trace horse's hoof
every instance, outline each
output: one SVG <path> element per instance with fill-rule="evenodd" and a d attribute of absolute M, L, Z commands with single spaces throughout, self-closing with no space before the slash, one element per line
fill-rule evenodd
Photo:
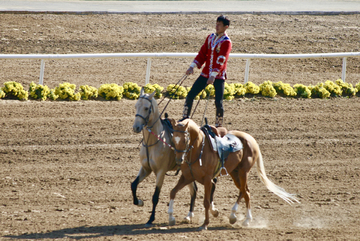
<path fill-rule="evenodd" d="M 192 223 L 192 218 L 194 217 L 194 213 L 193 212 L 189 212 L 187 216 L 184 218 L 183 223 L 190 224 L 188 223 Z"/>
<path fill-rule="evenodd" d="M 245 219 L 244 223 L 243 221 L 243 226 L 247 227 L 247 225 L 248 227 L 251 221 L 251 219 Z"/>
<path fill-rule="evenodd" d="M 238 218 L 234 215 L 235 216 L 231 216 L 229 219 L 230 224 L 232 224 L 236 223 L 237 219 Z"/>
<path fill-rule="evenodd" d="M 192 221 L 191 217 L 188 216 L 183 219 L 183 223 L 188 224 L 192 223 Z"/>
<path fill-rule="evenodd" d="M 145 226 L 145 228 L 150 228 L 154 226 L 152 223 L 146 223 Z"/>
<path fill-rule="evenodd" d="M 218 217 L 219 213 L 220 212 L 216 209 L 211 212 L 213 216 L 214 217 Z"/>
<path fill-rule="evenodd" d="M 170 218 L 169 219 L 169 225 L 171 226 L 175 225 L 176 221 L 174 217 Z"/>
<path fill-rule="evenodd" d="M 143 201 L 139 199 L 138 202 L 137 206 L 138 205 L 139 206 L 143 206 L 144 204 L 144 202 Z"/>
<path fill-rule="evenodd" d="M 198 228 L 198 231 L 202 231 L 207 230 L 207 226 L 202 226 Z"/>

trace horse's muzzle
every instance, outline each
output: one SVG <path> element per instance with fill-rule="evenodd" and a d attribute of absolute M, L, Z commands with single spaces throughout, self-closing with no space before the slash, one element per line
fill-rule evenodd
<path fill-rule="evenodd" d="M 133 131 L 136 133 L 140 133 L 143 129 L 143 125 L 135 124 L 133 126 Z"/>
<path fill-rule="evenodd" d="M 175 160 L 177 165 L 181 165 L 184 161 L 185 154 L 183 154 L 179 157 L 175 157 Z"/>

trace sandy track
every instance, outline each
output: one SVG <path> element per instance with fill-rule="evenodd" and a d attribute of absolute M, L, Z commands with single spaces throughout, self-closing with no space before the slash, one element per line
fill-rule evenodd
<path fill-rule="evenodd" d="M 169 191 L 175 184 L 178 177 L 167 177 L 161 194 L 154 228 L 147 229 L 142 225 L 148 220 L 151 207 L 151 197 L 154 190 L 154 174 L 139 185 L 138 195 L 145 201 L 145 206 L 141 208 L 132 205 L 130 183 L 135 179 L 139 167 L 138 158 L 140 135 L 133 135 L 131 128 L 135 101 L 103 102 L 88 101 L 72 102 L 38 102 L 0 101 L 2 127 L 0 149 L 2 166 L 0 184 L 1 188 L 0 205 L 2 238 L 10 237 L 18 239 L 88 238 L 101 239 L 142 239 L 178 240 L 186 238 L 194 240 L 247 238 L 252 240 L 259 239 L 357 239 L 359 222 L 360 196 L 358 179 L 360 172 L 359 113 L 352 110 L 360 108 L 359 98 L 346 99 L 312 100 L 279 99 L 275 100 L 264 99 L 256 101 L 236 100 L 225 104 L 227 109 L 226 122 L 230 129 L 244 130 L 253 135 L 259 142 L 265 159 L 265 166 L 270 179 L 290 192 L 298 194 L 302 204 L 290 206 L 266 190 L 254 171 L 251 172 L 249 185 L 252 195 L 254 222 L 250 228 L 243 228 L 240 224 L 230 225 L 227 218 L 238 194 L 231 180 L 226 177 L 220 178 L 214 201 L 222 214 L 217 218 L 212 218 L 208 231 L 199 233 L 195 230 L 201 223 L 203 215 L 202 201 L 203 189 L 200 185 L 194 224 L 178 224 L 172 227 L 167 226 L 167 206 Z M 180 192 L 175 203 L 175 214 L 179 221 L 187 214 L 189 198 L 186 190 Z M 183 101 L 173 101 L 169 115 L 178 118 Z M 238 213 L 243 218 L 244 206 L 243 202 Z M 209 109 L 208 117 L 212 121 L 213 110 Z M 205 103 L 200 102 L 199 112 L 203 110 Z"/>
<path fill-rule="evenodd" d="M 254 170 L 250 174 L 249 188 L 251 192 L 254 221 L 249 228 L 242 227 L 239 222 L 234 225 L 228 224 L 228 216 L 238 193 L 229 177 L 220 178 L 215 196 L 215 203 L 221 213 L 218 218 L 212 218 L 207 232 L 196 232 L 203 218 L 202 196 L 204 189 L 200 186 L 195 210 L 196 216 L 192 224 L 179 223 L 188 211 L 190 198 L 187 190 L 180 191 L 175 203 L 176 226 L 168 227 L 167 205 L 170 190 L 174 187 L 178 177 L 166 177 L 161 194 L 154 228 L 146 229 L 143 224 L 148 220 L 155 179 L 154 174 L 139 185 L 138 194 L 146 203 L 142 208 L 132 205 L 130 184 L 136 177 L 139 167 L 138 154 L 141 135 L 132 133 L 135 101 L 125 100 L 114 102 L 99 101 L 51 102 L 0 100 L 0 155 L 1 159 L 0 180 L 0 234 L 2 239 L 71 239 L 188 240 L 309 240 L 359 239 L 360 187 L 359 181 L 360 171 L 360 98 L 315 99 L 308 100 L 283 98 L 238 99 L 225 103 L 227 128 L 246 131 L 258 139 L 264 158 L 266 171 L 270 179 L 290 192 L 298 194 L 301 204 L 290 206 L 266 190 Z M 212 29 L 214 15 L 13 15 L 0 15 L 2 24 L 0 48 L 2 53 L 158 52 L 195 52 L 205 37 Z M 240 15 L 231 17 L 235 20 L 231 31 L 235 52 L 264 53 L 307 53 L 311 52 L 358 51 L 359 22 L 358 16 L 264 16 Z M 145 60 L 97 60 L 68 62 L 51 60 L 46 66 L 45 83 L 52 87 L 64 80 L 74 83 L 98 86 L 103 83 L 132 81 L 142 83 L 145 75 Z M 251 78 L 258 84 L 272 77 L 285 82 L 308 84 L 328 79 L 335 80 L 341 73 L 341 60 L 329 60 L 320 61 L 279 61 L 252 62 Z M 32 81 L 37 82 L 39 64 L 31 61 L 1 61 L 0 81 L 16 80 L 27 86 Z M 190 60 L 166 60 L 153 63 L 152 81 L 165 85 L 173 82 L 188 66 Z M 348 61 L 349 82 L 358 83 L 359 62 Z M 180 118 L 183 100 L 176 100 L 167 111 L 171 117 Z M 234 67 L 238 65 L 232 62 L 230 83 L 243 79 L 243 69 Z M 194 119 L 200 122 L 205 105 L 203 100 Z M 214 121 L 213 99 L 207 113 L 210 123 Z M 238 212 L 241 220 L 245 209 L 243 202 Z"/>

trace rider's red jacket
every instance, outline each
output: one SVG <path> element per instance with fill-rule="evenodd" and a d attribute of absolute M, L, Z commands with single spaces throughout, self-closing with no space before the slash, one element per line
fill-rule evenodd
<path fill-rule="evenodd" d="M 207 78 L 211 75 L 216 75 L 216 79 L 226 79 L 226 70 L 227 62 L 232 46 L 231 40 L 225 32 L 223 36 L 217 38 L 217 34 L 213 33 L 207 37 L 205 42 L 201 48 L 198 54 L 195 58 L 193 62 L 200 69 L 205 62 L 205 66 L 202 71 L 201 75 Z"/>

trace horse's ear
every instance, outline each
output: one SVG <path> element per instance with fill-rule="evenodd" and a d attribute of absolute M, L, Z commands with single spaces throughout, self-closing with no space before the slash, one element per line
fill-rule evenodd
<path fill-rule="evenodd" d="M 140 96 L 144 95 L 144 88 L 142 87 L 140 92 Z"/>
<path fill-rule="evenodd" d="M 154 92 L 149 95 L 149 99 L 152 99 L 154 96 L 156 92 L 155 90 Z"/>
<path fill-rule="evenodd" d="M 189 124 L 189 120 L 187 123 L 186 121 L 185 128 L 186 129 L 187 129 Z"/>
<path fill-rule="evenodd" d="M 172 118 L 169 118 L 170 122 L 173 127 L 176 126 L 176 120 Z"/>

